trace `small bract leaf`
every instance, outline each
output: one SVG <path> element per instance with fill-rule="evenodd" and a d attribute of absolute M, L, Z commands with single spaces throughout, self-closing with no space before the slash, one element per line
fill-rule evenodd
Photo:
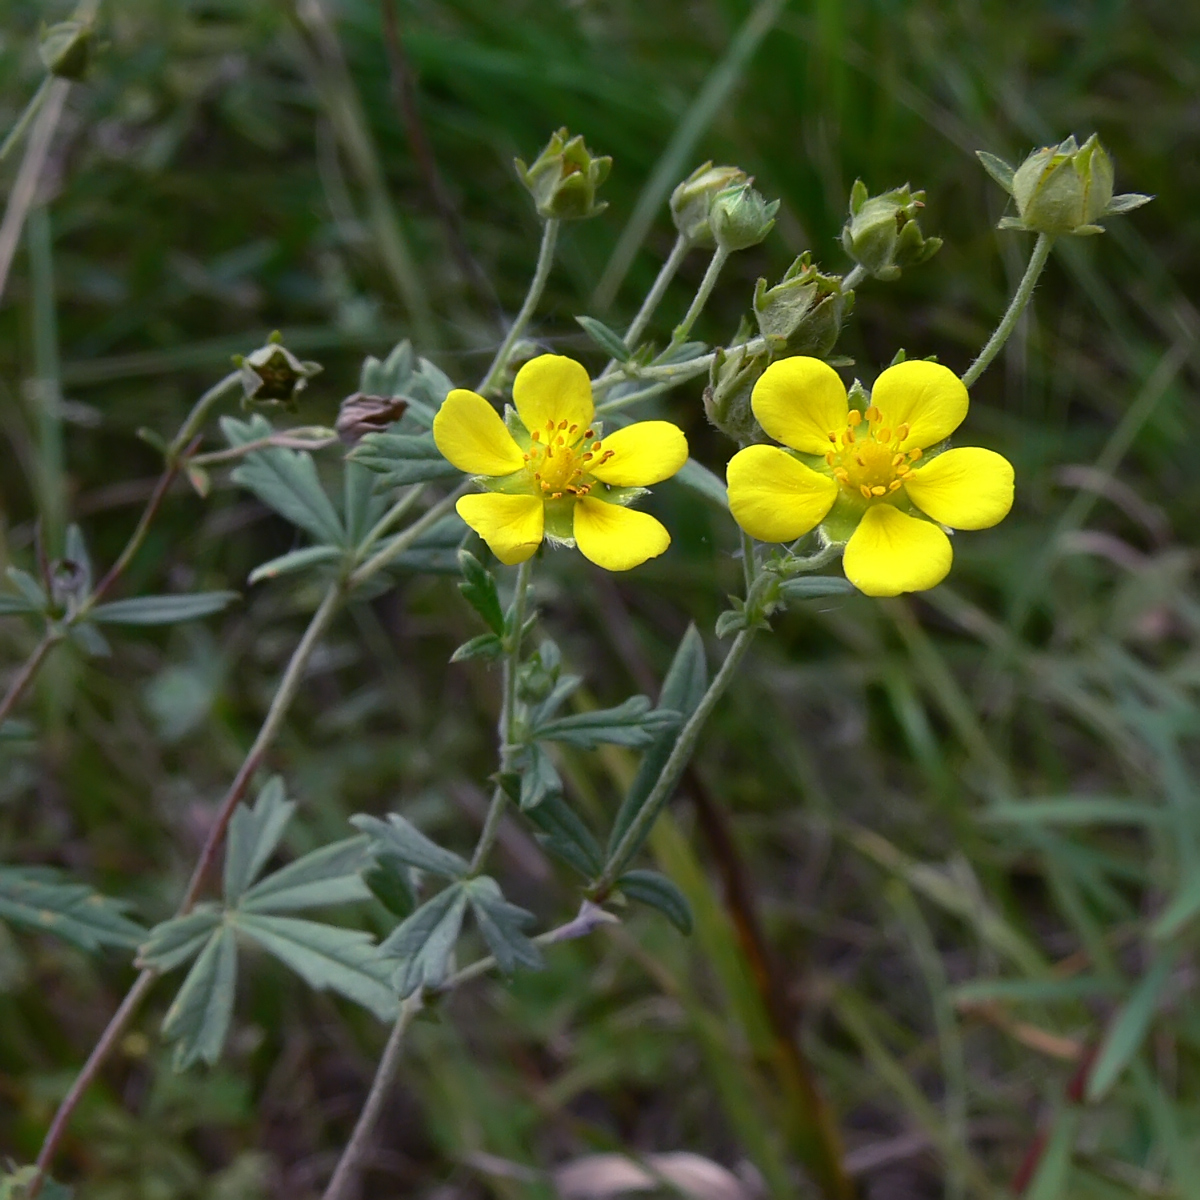
<path fill-rule="evenodd" d="M 1013 188 L 1013 177 L 1016 170 L 1004 160 L 994 155 L 984 151 L 976 151 L 977 158 L 990 176 L 1007 192 L 1011 195 Z"/>
<path fill-rule="evenodd" d="M 692 932 L 694 922 L 691 907 L 683 892 L 666 876 L 650 870 L 635 870 L 626 873 L 618 879 L 617 885 L 624 894 L 630 898 L 655 908 L 664 914 L 683 934 L 688 935 Z"/>
<path fill-rule="evenodd" d="M 646 696 L 634 696 L 617 706 L 550 720 L 533 729 L 530 735 L 532 739 L 558 741 L 584 749 L 594 749 L 603 744 L 640 747 L 649 745 L 661 730 L 679 725 L 679 713 L 670 710 L 652 709 Z"/>
<path fill-rule="evenodd" d="M 622 337 L 602 322 L 589 316 L 576 316 L 575 319 L 593 341 L 612 358 L 623 363 L 629 361 L 632 353 L 626 347 Z"/>

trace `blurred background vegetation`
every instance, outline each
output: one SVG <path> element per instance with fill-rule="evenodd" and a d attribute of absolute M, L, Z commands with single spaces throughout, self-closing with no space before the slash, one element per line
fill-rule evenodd
<path fill-rule="evenodd" d="M 999 529 L 958 539 L 951 583 L 916 600 L 831 602 L 779 619 L 721 709 L 652 852 L 692 899 L 699 925 L 688 941 L 652 914 L 553 953 L 546 973 L 472 986 L 417 1028 L 367 1185 L 370 1197 L 549 1196 L 548 1173 L 594 1152 L 696 1153 L 732 1169 L 746 1195 L 817 1195 L 798 1168 L 810 1133 L 797 1116 L 798 1044 L 814 1067 L 863 1196 L 1200 1197 L 1200 1021 L 1193 950 L 1200 840 L 1200 609 L 1196 587 L 1200 230 L 1200 9 L 1190 4 L 1107 0 L 801 0 L 769 5 L 765 36 L 709 119 L 694 104 L 752 10 L 748 0 L 396 0 L 421 122 L 488 288 L 462 271 L 405 133 L 377 0 L 121 0 L 103 5 L 96 66 L 70 97 L 0 312 L 0 558 L 29 567 L 36 513 L 79 520 L 103 563 L 122 546 L 159 469 L 137 428 L 173 431 L 191 400 L 276 327 L 294 350 L 325 363 L 296 419 L 329 425 L 363 358 L 409 336 L 458 382 L 473 383 L 526 289 L 538 225 L 511 167 L 563 123 L 615 160 L 603 218 L 570 227 L 534 335 L 545 346 L 597 359 L 572 316 L 628 320 L 674 239 L 664 204 L 643 191 L 681 130 L 695 132 L 667 186 L 706 158 L 742 165 L 782 207 L 774 235 L 732 261 L 698 334 L 728 340 L 760 274 L 774 280 L 801 249 L 844 271 L 838 238 L 851 183 L 926 188 L 925 229 L 947 239 L 939 256 L 890 285 L 867 283 L 841 346 L 868 380 L 902 347 L 962 371 L 1002 312 L 1032 239 L 994 231 L 1006 199 L 974 161 L 977 148 L 1015 160 L 1035 145 L 1097 130 L 1116 158 L 1118 189 L 1156 193 L 1152 206 L 1057 249 L 1020 333 L 974 391 L 968 441 L 998 448 L 1018 465 L 1018 507 Z M 0 745 L 0 858 L 70 867 L 153 922 L 169 914 L 219 796 L 251 739 L 316 593 L 243 581 L 255 565 L 292 547 L 292 530 L 219 477 L 207 502 L 178 486 L 121 591 L 244 587 L 232 613 L 176 632 L 120 636 L 110 660 L 58 653 L 26 708 L 39 740 Z M 61 1162 L 82 1198 L 307 1196 L 318 1192 L 358 1110 L 384 1035 L 366 1014 L 294 984 L 265 960 L 244 978 L 230 1055 L 219 1069 L 175 1078 L 156 1035 L 165 987 L 79 1112 Z M 498 683 L 484 669 L 445 660 L 475 628 L 450 579 L 411 578 L 340 619 L 270 760 L 303 806 L 288 843 L 295 852 L 344 835 L 349 812 L 396 808 L 466 846 L 484 810 Z M 539 591 L 546 625 L 602 702 L 654 688 L 689 617 L 708 635 L 738 576 L 729 524 L 668 485 L 654 499 L 676 536 L 670 554 L 628 577 L 602 577 L 568 555 L 551 555 Z M 31 1160 L 51 1111 L 131 978 L 120 963 L 0 929 L 0 1154 Z M 70 14 L 67 3 L 0 0 L 0 128 L 8 128 L 38 84 L 38 25 Z M 506 891 L 547 920 L 561 919 L 571 891 L 514 823 L 500 850 Z M 611 751 L 567 763 L 574 800 L 601 824 L 630 765 Z M 690 385 L 660 402 L 714 470 L 727 455 Z M 613 296 L 611 256 L 639 202 L 651 219 Z M 657 334 L 678 320 L 705 264 L 695 255 L 667 297 Z M 34 635 L 5 619 L 0 654 L 16 665 Z"/>

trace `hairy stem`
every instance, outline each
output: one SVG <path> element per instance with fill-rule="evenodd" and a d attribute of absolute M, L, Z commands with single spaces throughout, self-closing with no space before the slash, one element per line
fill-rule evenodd
<path fill-rule="evenodd" d="M 676 347 L 686 341 L 688 335 L 708 301 L 726 262 L 731 252 L 718 244 L 690 306 L 682 321 L 674 330 L 669 349 Z"/>
<path fill-rule="evenodd" d="M 655 281 L 630 325 L 623 339 L 626 348 L 632 350 L 658 307 L 668 287 L 693 245 L 690 239 L 680 234 L 674 244 Z M 606 375 L 617 366 L 616 360 L 610 360 L 601 375 Z"/>
<path fill-rule="evenodd" d="M 722 665 L 693 713 L 681 730 L 670 755 L 640 810 L 611 856 L 608 864 L 591 889 L 592 899 L 601 900 L 607 895 L 619 875 L 645 839 L 663 807 L 669 799 L 693 753 L 707 719 L 730 684 L 754 637 L 754 629 L 743 629 L 736 637 Z"/>
<path fill-rule="evenodd" d="M 544 223 L 541 243 L 535 271 L 524 302 L 479 386 L 478 390 L 485 395 L 494 389 L 503 375 L 515 345 L 527 326 L 542 296 L 553 262 L 560 221 L 548 218 Z"/>
<path fill-rule="evenodd" d="M 425 484 L 418 484 L 407 489 L 404 493 L 384 514 L 364 538 L 358 548 L 359 555 L 365 553 L 399 520 L 405 515 L 420 498 L 425 490 Z"/>
<path fill-rule="evenodd" d="M 3 162 L 12 149 L 17 145 L 32 121 L 39 111 L 49 92 L 54 76 L 46 75 L 0 146 L 0 162 Z"/>
<path fill-rule="evenodd" d="M 1052 235 L 1039 234 L 1025 272 L 1003 317 L 984 348 L 962 376 L 963 383 L 969 388 L 976 382 L 1007 341 L 1031 298 L 1037 281 L 1045 266 L 1055 239 Z"/>
<path fill-rule="evenodd" d="M 175 916 L 184 915 L 191 910 L 215 861 L 228 824 L 279 729 L 287 711 L 295 697 L 312 654 L 335 614 L 344 593 L 343 584 L 333 584 L 327 592 L 290 660 L 260 731 L 221 803 Z M 133 1017 L 157 973 L 144 969 L 109 1022 L 72 1087 L 55 1114 L 37 1158 L 39 1174 L 31 1186 L 30 1200 L 35 1196 L 62 1140 L 73 1112 Z"/>
<path fill-rule="evenodd" d="M 391 539 L 370 558 L 354 570 L 348 579 L 349 588 L 356 588 L 386 566 L 407 549 L 452 509 L 456 500 L 468 490 L 469 485 L 464 483 L 432 506 L 417 520 Z"/>
<path fill-rule="evenodd" d="M 423 1006 L 422 993 L 419 991 L 404 1001 L 390 1035 L 366 1100 L 350 1139 L 337 1165 L 323 1196 L 323 1200 L 350 1200 L 356 1193 L 361 1173 L 370 1148 L 371 1137 L 401 1061 L 405 1034 L 409 1026 Z"/>
<path fill-rule="evenodd" d="M 851 290 L 860 285 L 868 276 L 867 270 L 860 264 L 856 264 L 842 280 L 842 288 L 843 292 Z"/>
<path fill-rule="evenodd" d="M 177 434 L 170 444 L 166 453 L 168 462 L 177 459 L 199 432 L 214 405 L 240 381 L 240 372 L 234 370 L 220 380 L 199 397 Z"/>
<path fill-rule="evenodd" d="M 7 719 L 34 678 L 51 649 L 63 639 L 64 634 L 59 630 L 52 628 L 45 632 L 12 681 L 0 704 L 0 725 Z"/>

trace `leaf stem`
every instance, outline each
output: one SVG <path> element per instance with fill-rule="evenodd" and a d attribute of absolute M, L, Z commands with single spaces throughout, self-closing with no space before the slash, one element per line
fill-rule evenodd
<path fill-rule="evenodd" d="M 718 245 L 711 259 L 691 304 L 681 323 L 674 330 L 668 349 L 672 349 L 684 343 L 693 326 L 707 303 L 731 252 L 723 246 Z"/>
<path fill-rule="evenodd" d="M 349 589 L 357 588 L 406 550 L 450 511 L 456 500 L 468 490 L 470 484 L 464 483 L 430 507 L 423 515 L 391 539 L 370 558 L 355 569 L 348 578 Z"/>
<path fill-rule="evenodd" d="M 609 863 L 590 889 L 592 900 L 600 901 L 606 896 L 628 862 L 638 850 L 673 791 L 683 771 L 693 754 L 703 728 L 716 705 L 729 686 L 754 637 L 755 629 L 743 629 L 737 635 L 720 669 L 692 714 L 681 730 L 669 757 L 638 813 L 610 857 Z"/>
<path fill-rule="evenodd" d="M 972 387 L 1006 342 L 1032 297 L 1035 285 L 1046 264 L 1055 239 L 1053 235 L 1043 233 L 1038 236 L 1027 267 L 1007 310 L 987 343 L 978 356 L 970 365 L 961 380 L 968 389 Z"/>
<path fill-rule="evenodd" d="M 359 556 L 365 554 L 386 532 L 398 520 L 419 500 L 425 489 L 425 484 L 417 484 L 406 491 L 383 515 L 373 528 L 369 531 L 358 548 Z"/>
<path fill-rule="evenodd" d="M 38 671 L 49 652 L 64 636 L 60 630 L 52 626 L 47 629 L 14 678 L 0 703 L 0 726 L 7 719 Z"/>
<path fill-rule="evenodd" d="M 655 281 L 624 335 L 623 343 L 627 349 L 632 350 L 658 307 L 669 285 L 676 275 L 681 264 L 693 247 L 692 241 L 681 233 L 677 238 Z M 606 366 L 601 375 L 606 375 L 618 365 L 614 358 Z"/>
<path fill-rule="evenodd" d="M 49 92 L 54 76 L 46 75 L 12 128 L 0 146 L 0 163 L 2 163 L 9 153 L 19 142 L 29 125 L 40 109 Z"/>
<path fill-rule="evenodd" d="M 340 1158 L 323 1196 L 323 1200 L 348 1200 L 354 1195 L 370 1146 L 370 1140 L 402 1059 L 404 1037 L 411 1023 L 423 1006 L 422 994 L 420 989 L 402 1003 L 399 1015 L 392 1029 L 365 1103 L 354 1128 L 351 1138 Z"/>
<path fill-rule="evenodd" d="M 166 451 L 168 463 L 178 458 L 199 432 L 213 406 L 220 399 L 240 381 L 240 371 L 232 371 L 211 387 L 198 399 Z"/>
<path fill-rule="evenodd" d="M 479 386 L 478 391 L 485 395 L 494 390 L 502 376 L 517 342 L 535 311 L 543 293 L 553 262 L 560 223 L 557 219 L 547 219 L 544 223 L 542 237 L 535 272 L 524 301 L 509 330 Z"/>
<path fill-rule="evenodd" d="M 519 565 L 510 615 L 511 624 L 503 667 L 503 692 L 502 707 L 498 725 L 498 737 L 500 752 L 500 771 L 506 771 L 510 768 L 514 745 L 517 679 L 532 575 L 532 558 Z M 502 786 L 496 785 L 477 844 L 472 856 L 469 873 L 472 877 L 480 872 L 498 834 L 500 821 L 507 804 L 507 794 Z"/>

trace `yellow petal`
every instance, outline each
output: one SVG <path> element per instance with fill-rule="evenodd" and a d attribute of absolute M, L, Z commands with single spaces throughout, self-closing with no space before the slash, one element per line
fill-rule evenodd
<path fill-rule="evenodd" d="M 450 392 L 435 417 L 432 428 L 435 442 L 441 454 L 457 468 L 470 474 L 496 477 L 510 474 L 525 465 L 522 452 L 492 405 L 480 395 L 465 389 L 455 389 Z"/>
<path fill-rule="evenodd" d="M 651 515 L 586 496 L 576 503 L 574 511 L 574 536 L 580 552 L 594 564 L 611 571 L 625 571 L 663 553 L 670 543 L 670 537 L 664 526 Z"/>
<path fill-rule="evenodd" d="M 952 551 L 949 539 L 941 528 L 931 522 L 902 513 L 892 505 L 884 503 L 869 507 L 845 548 L 843 566 L 846 577 L 864 594 L 880 597 L 931 588 L 945 578 L 952 563 Z"/>
<path fill-rule="evenodd" d="M 730 508 L 737 523 L 753 537 L 766 542 L 790 542 L 815 528 L 828 513 L 837 496 L 838 486 L 832 479 L 809 468 L 778 447 L 755 444 L 738 452 L 726 467 Z"/>
<path fill-rule="evenodd" d="M 620 487 L 642 487 L 663 481 L 676 473 L 688 459 L 688 447 L 683 432 L 670 422 L 655 420 L 636 423 L 618 430 L 603 439 L 600 449 L 588 464 L 588 472 L 601 482 Z"/>
<path fill-rule="evenodd" d="M 542 355 L 526 363 L 517 373 L 513 387 L 513 400 L 523 423 L 530 432 L 540 431 L 544 437 L 550 421 L 557 427 L 565 420 L 564 432 L 574 425 L 578 427 L 576 437 L 580 436 L 593 420 L 594 410 L 591 382 L 587 370 L 579 363 L 565 356 Z"/>
<path fill-rule="evenodd" d="M 763 429 L 773 438 L 796 450 L 812 454 L 825 454 L 831 447 L 829 433 L 841 433 L 846 428 L 848 409 L 846 388 L 834 369 L 821 360 L 804 356 L 798 356 L 773 362 L 755 384 L 751 399 L 752 409 Z"/>
<path fill-rule="evenodd" d="M 880 374 L 871 393 L 871 402 L 881 413 L 881 425 L 895 430 L 903 424 L 909 427 L 908 435 L 901 444 L 901 449 L 925 448 L 936 444 L 946 438 L 961 424 L 968 411 L 968 392 L 962 381 L 946 366 L 921 360 L 909 360 L 888 368 Z"/>
<path fill-rule="evenodd" d="M 1014 489 L 1014 469 L 1002 455 L 983 448 L 966 447 L 948 450 L 905 476 L 905 490 L 913 503 L 935 520 L 956 529 L 975 530 L 991 527 L 1003 519 L 1011 509 Z"/>
<path fill-rule="evenodd" d="M 544 506 L 542 500 L 536 496 L 483 493 L 461 497 L 456 504 L 457 513 L 477 533 L 482 537 L 499 560 L 507 566 L 523 562 L 532 556 L 542 541 L 544 530 Z"/>

